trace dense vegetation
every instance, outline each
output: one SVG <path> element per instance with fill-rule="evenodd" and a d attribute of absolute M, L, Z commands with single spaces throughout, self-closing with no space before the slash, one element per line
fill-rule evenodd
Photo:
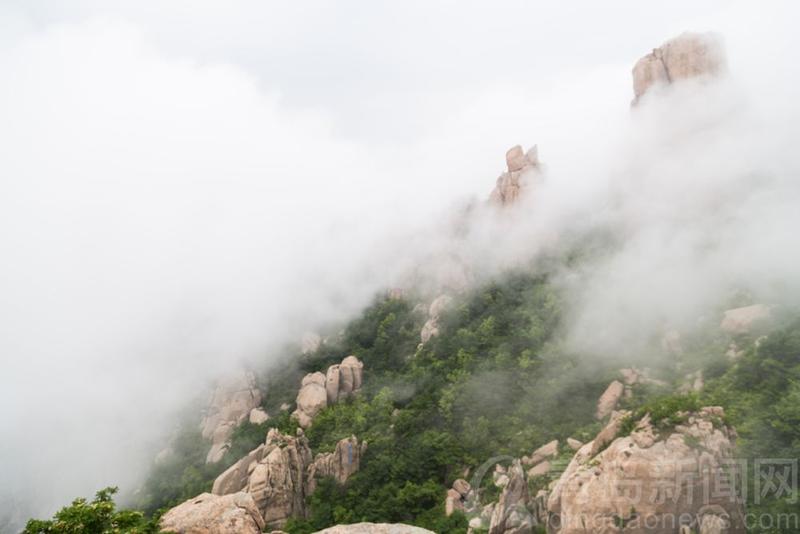
<path fill-rule="evenodd" d="M 51 520 L 31 520 L 27 523 L 23 534 L 82 534 L 129 533 L 148 534 L 158 532 L 155 518 L 147 520 L 142 512 L 125 510 L 117 511 L 112 496 L 117 492 L 117 488 L 106 488 L 97 492 L 95 498 L 90 502 L 83 498 L 79 498 L 57 512 Z"/>
<path fill-rule="evenodd" d="M 451 482 L 495 455 L 521 456 L 554 438 L 591 439 L 600 427 L 592 418 L 597 398 L 623 365 L 651 364 L 667 382 L 664 386 L 641 386 L 626 406 L 640 415 L 650 413 L 657 425 L 677 424 L 676 412 L 710 404 L 725 406 L 727 418 L 739 431 L 739 454 L 747 458 L 797 458 L 800 454 L 800 322 L 784 321 L 763 340 L 743 335 L 735 340 L 745 354 L 735 360 L 724 355 L 730 339 L 714 328 L 701 327 L 685 336 L 683 354 L 666 354 L 658 343 L 637 362 L 592 358 L 566 350 L 562 340 L 562 297 L 546 275 L 513 272 L 459 297 L 441 320 L 439 335 L 420 348 L 419 333 L 427 313 L 415 305 L 415 299 L 381 298 L 311 355 L 290 357 L 282 367 L 269 369 L 261 378 L 265 409 L 275 416 L 263 425 L 243 424 L 236 432 L 231 450 L 219 465 L 206 466 L 204 462 L 208 444 L 201 440 L 193 420 L 177 433 L 173 441 L 174 457 L 154 468 L 136 505 L 152 518 L 161 510 L 209 489 L 215 476 L 263 440 L 269 426 L 293 433 L 295 426 L 280 404 L 293 402 L 301 376 L 308 372 L 322 370 L 353 353 L 365 363 L 365 382 L 360 394 L 320 412 L 307 434 L 314 453 L 332 450 L 338 440 L 353 434 L 370 443 L 360 469 L 344 486 L 326 479 L 309 499 L 309 518 L 291 520 L 285 529 L 292 533 L 308 533 L 333 524 L 363 521 L 407 522 L 441 533 L 466 532 L 466 519 L 460 514 L 444 517 L 443 497 Z M 791 499 L 797 495 L 785 495 L 749 504 L 749 510 L 785 512 L 797 506 Z M 674 395 L 688 373 L 704 371 L 706 388 L 699 395 Z M 125 532 L 125 522 L 102 532 Z M 35 524 L 31 532 L 52 532 Z"/>

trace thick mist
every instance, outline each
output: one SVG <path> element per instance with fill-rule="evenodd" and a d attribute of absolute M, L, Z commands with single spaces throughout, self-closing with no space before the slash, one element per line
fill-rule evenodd
<path fill-rule="evenodd" d="M 403 49 L 404 34 L 378 38 L 370 70 L 342 61 L 341 79 L 319 54 L 325 39 L 285 43 L 298 57 L 250 57 L 244 50 L 280 50 L 281 41 L 258 42 L 259 28 L 225 26 L 220 45 L 178 23 L 187 12 L 154 19 L 124 1 L 107 13 L 88 1 L 67 16 L 58 9 L 0 9 L 0 251 L 0 417 L 5 424 L 0 444 L 1 506 L 21 516 L 48 514 L 73 497 L 109 485 L 134 486 L 151 460 L 152 444 L 187 401 L 202 395 L 214 377 L 244 362 L 268 363 L 268 356 L 309 329 L 354 315 L 380 290 L 412 281 L 434 288 L 453 257 L 478 281 L 558 247 L 566 238 L 601 227 L 612 231 L 621 244 L 598 262 L 561 275 L 571 301 L 570 339 L 577 349 L 603 355 L 636 350 L 651 334 L 696 321 L 738 288 L 767 303 L 796 302 L 800 285 L 797 241 L 799 186 L 797 72 L 790 10 L 737 5 L 655 21 L 634 10 L 635 20 L 602 18 L 615 37 L 597 29 L 583 35 L 608 44 L 588 52 L 554 30 L 536 35 L 537 42 L 506 41 L 481 57 L 475 47 L 454 57 L 452 71 L 442 75 L 435 20 L 451 20 L 445 5 L 432 10 L 422 40 Z M 631 111 L 630 68 L 638 57 L 684 29 L 715 30 L 724 35 L 730 72 L 715 83 L 688 83 L 651 95 Z M 546 174 L 524 204 L 499 215 L 482 205 L 503 165 L 505 148 L 538 143 Z M 501 31 L 523 23 L 465 8 L 466 27 Z M 466 46 L 470 32 L 459 28 L 444 51 Z M 336 41 L 344 58 L 363 43 Z M 198 8 L 200 28 L 214 20 L 207 6 Z M 555 11 L 545 16 L 568 26 L 572 14 Z M 393 17 L 372 13 L 377 27 Z M 425 9 L 414 4 L 403 20 Z M 454 220 L 466 228 L 454 239 Z"/>

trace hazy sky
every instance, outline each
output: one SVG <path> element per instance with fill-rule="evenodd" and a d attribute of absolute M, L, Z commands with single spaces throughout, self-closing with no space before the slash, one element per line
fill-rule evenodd
<path fill-rule="evenodd" d="M 796 169 L 786 140 L 797 139 L 789 121 L 798 114 L 783 106 L 796 95 L 795 3 L 681 1 L 659 10 L 644 2 L 286 2 L 5 1 L 0 2 L 0 414 L 3 425 L 0 454 L 6 499 L 35 504 L 21 513 L 49 513 L 56 505 L 109 484 L 131 485 L 150 458 L 142 445 L 162 431 L 164 419 L 219 372 L 241 359 L 255 359 L 319 321 L 347 317 L 415 260 L 414 237 L 432 233 L 449 207 L 468 198 L 486 198 L 504 164 L 504 151 L 514 144 L 535 145 L 552 175 L 550 207 L 592 200 L 613 168 L 626 177 L 648 175 L 639 155 L 668 163 L 669 129 L 697 134 L 692 140 L 716 146 L 696 167 L 711 179 L 722 161 L 732 170 L 750 154 L 781 172 Z M 726 38 L 732 85 L 677 113 L 656 107 L 638 125 L 630 125 L 631 68 L 636 59 L 683 30 L 717 31 Z M 675 231 L 633 209 L 624 212 L 645 227 L 627 255 L 603 270 L 586 293 L 604 303 L 600 289 L 621 273 L 637 273 L 664 257 L 646 248 L 652 236 Z M 684 173 L 685 182 L 654 172 L 653 190 L 680 204 L 695 175 Z M 782 246 L 779 219 L 766 219 L 750 243 L 769 233 Z M 703 136 L 704 125 L 725 119 L 727 137 Z M 704 265 L 708 273 L 733 257 L 731 247 Z M 698 198 L 716 197 L 727 182 L 714 180 Z M 757 213 L 783 213 L 762 196 Z M 640 277 L 627 298 L 654 281 Z M 683 145 L 678 152 L 692 158 L 692 146 Z M 591 331 L 590 313 L 579 324 Z M 765 142 L 764 129 L 777 132 Z"/>

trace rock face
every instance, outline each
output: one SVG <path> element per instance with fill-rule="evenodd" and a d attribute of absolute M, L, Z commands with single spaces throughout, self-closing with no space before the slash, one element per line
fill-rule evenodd
<path fill-rule="evenodd" d="M 296 400 L 297 408 L 292 415 L 303 428 L 308 428 L 311 424 L 315 415 L 324 408 L 335 403 L 341 398 L 345 398 L 360 389 L 363 376 L 363 364 L 354 355 L 345 357 L 340 364 L 330 366 L 325 374 L 318 372 L 307 374 L 303 379 Z"/>
<path fill-rule="evenodd" d="M 309 468 L 307 476 L 307 495 L 315 492 L 317 479 L 324 477 L 333 477 L 338 483 L 342 484 L 353 474 L 359 470 L 361 460 L 367 448 L 367 442 L 360 443 L 355 436 L 343 439 L 338 442 L 334 452 L 318 454 Z"/>
<path fill-rule="evenodd" d="M 734 432 L 722 423 L 722 408 L 708 406 L 696 413 L 684 414 L 686 422 L 671 429 L 654 429 L 648 417 L 641 419 L 630 436 L 617 436 L 599 451 L 592 441 L 579 450 L 552 490 L 547 501 L 549 533 L 571 534 L 601 532 L 644 532 L 662 534 L 689 531 L 710 532 L 712 527 L 725 526 L 720 532 L 739 534 L 745 533 L 743 505 L 737 492 L 741 489 L 740 476 L 732 459 Z"/>
<path fill-rule="evenodd" d="M 633 68 L 634 105 L 651 87 L 667 85 L 686 79 L 704 76 L 715 76 L 725 68 L 725 59 L 723 49 L 719 38 L 713 34 L 685 33 L 668 41 L 639 60 Z"/>
<path fill-rule="evenodd" d="M 428 311 L 428 318 L 421 331 L 420 337 L 423 344 L 427 342 L 433 337 L 439 334 L 439 321 L 442 314 L 449 305 L 452 300 L 449 296 L 444 294 L 437 297 L 430 305 Z"/>
<path fill-rule="evenodd" d="M 305 513 L 306 479 L 306 472 L 311 463 L 311 452 L 306 438 L 300 430 L 297 437 L 286 436 L 275 429 L 270 429 L 265 443 L 254 450 L 220 475 L 213 484 L 212 493 L 216 495 L 222 495 L 244 491 L 252 497 L 267 526 L 271 528 L 280 528 L 290 516 L 302 517 Z"/>
<path fill-rule="evenodd" d="M 229 495 L 221 496 L 205 493 L 193 498 L 170 510 L 161 518 L 159 525 L 162 531 L 183 534 L 259 534 L 264 527 L 264 522 L 252 497 L 246 493 L 240 492 Z"/>
<path fill-rule="evenodd" d="M 261 394 L 256 385 L 255 375 L 247 370 L 221 381 L 215 389 L 209 402 L 206 414 L 201 424 L 202 436 L 213 443 L 207 455 L 206 463 L 216 463 L 221 459 L 230 446 L 230 439 L 235 428 L 247 419 L 253 409 L 257 408 L 261 402 Z"/>
<path fill-rule="evenodd" d="M 401 524 L 389 524 L 383 523 L 379 524 L 373 523 L 358 523 L 349 525 L 339 525 L 319 531 L 313 534 L 434 534 L 434 532 L 418 527 Z"/>
<path fill-rule="evenodd" d="M 490 203 L 501 206 L 513 204 L 524 194 L 524 190 L 529 186 L 529 176 L 540 169 L 538 154 L 538 148 L 534 145 L 526 154 L 520 145 L 516 145 L 507 151 L 506 156 L 507 171 L 502 174 L 497 180 L 496 185 L 489 198 Z"/>
<path fill-rule="evenodd" d="M 762 304 L 758 304 L 750 306 L 742 307 L 728 310 L 724 312 L 724 317 L 719 327 L 724 331 L 731 334 L 741 334 L 750 332 L 754 326 L 761 322 L 768 320 L 770 316 L 770 308 Z"/>

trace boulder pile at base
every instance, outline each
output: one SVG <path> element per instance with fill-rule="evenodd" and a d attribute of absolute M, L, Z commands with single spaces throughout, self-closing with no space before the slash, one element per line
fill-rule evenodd
<path fill-rule="evenodd" d="M 633 68 L 634 106 L 644 94 L 653 88 L 666 86 L 682 80 L 716 76 L 722 72 L 726 64 L 723 48 L 719 37 L 712 33 L 691 33 L 687 32 L 668 41 L 640 59 Z"/>

